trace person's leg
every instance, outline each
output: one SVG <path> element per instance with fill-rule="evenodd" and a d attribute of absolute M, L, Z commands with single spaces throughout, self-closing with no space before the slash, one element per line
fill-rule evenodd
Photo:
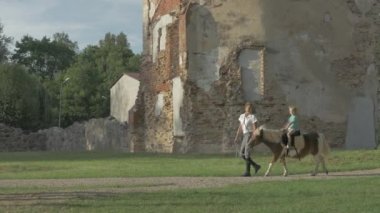
<path fill-rule="evenodd" d="M 250 164 L 254 167 L 255 171 L 255 174 L 258 172 L 261 167 L 261 166 L 254 161 L 253 162 L 252 158 L 247 159 L 249 160 Z"/>
<path fill-rule="evenodd" d="M 246 167 L 245 171 L 242 176 L 247 177 L 251 176 L 250 169 L 251 164 L 250 164 L 249 160 L 247 160 L 245 161 Z"/>
<path fill-rule="evenodd" d="M 247 133 L 246 136 L 247 138 L 245 147 L 244 154 L 245 159 L 249 160 L 248 159 L 250 158 L 251 152 L 251 147 L 252 149 L 250 141 L 251 137 L 251 133 Z"/>
<path fill-rule="evenodd" d="M 250 134 L 244 134 L 243 137 L 241 148 L 241 156 L 245 161 L 246 166 L 244 174 L 241 176 L 251 176 L 250 171 L 250 165 L 249 158 L 248 160 L 250 154 L 249 152 L 248 143 L 250 136 Z"/>
<path fill-rule="evenodd" d="M 249 163 L 255 170 L 255 175 L 261 167 L 261 166 L 257 164 L 257 163 L 252 160 L 251 155 L 253 147 L 253 144 L 251 140 L 250 140 L 251 138 L 251 134 L 248 140 L 245 152 L 246 153 L 245 158 Z"/>
<path fill-rule="evenodd" d="M 245 160 L 245 148 L 247 140 L 246 139 L 245 135 L 243 135 L 243 136 L 240 149 L 240 153 L 239 153 L 241 158 Z"/>
<path fill-rule="evenodd" d="M 295 130 L 297 131 L 291 131 L 290 134 L 291 146 L 296 146 L 294 144 L 295 136 L 300 136 L 301 134 L 299 130 Z"/>
<path fill-rule="evenodd" d="M 294 137 L 295 137 L 294 133 L 291 133 L 290 136 L 290 143 L 293 148 L 294 146 Z"/>
<path fill-rule="evenodd" d="M 285 146 L 289 145 L 288 144 L 288 138 L 287 133 L 283 133 L 282 136 L 282 144 Z"/>
<path fill-rule="evenodd" d="M 293 130 L 289 131 L 288 132 L 288 138 L 289 142 L 288 143 L 289 147 L 293 147 L 294 145 L 294 135 L 295 131 Z"/>

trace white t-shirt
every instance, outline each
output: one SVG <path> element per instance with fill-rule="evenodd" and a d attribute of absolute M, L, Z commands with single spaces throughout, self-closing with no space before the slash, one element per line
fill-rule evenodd
<path fill-rule="evenodd" d="M 255 115 L 251 114 L 245 116 L 245 114 L 241 114 L 239 118 L 239 121 L 242 127 L 243 133 L 243 134 L 254 131 L 253 130 L 253 124 L 257 122 Z"/>

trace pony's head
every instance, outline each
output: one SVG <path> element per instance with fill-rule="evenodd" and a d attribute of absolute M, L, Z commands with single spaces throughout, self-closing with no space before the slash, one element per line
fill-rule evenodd
<path fill-rule="evenodd" d="M 254 145 L 257 145 L 261 143 L 263 139 L 264 131 L 265 126 L 263 125 L 261 125 L 258 129 L 257 127 L 254 133 L 255 137 L 254 136 L 253 141 Z"/>
<path fill-rule="evenodd" d="M 281 136 L 283 132 L 282 130 L 276 129 L 269 129 L 264 126 L 266 125 L 263 125 L 261 126 L 255 130 L 255 136 L 253 139 L 254 146 L 255 145 L 257 145 L 263 142 L 264 141 L 273 143 L 277 143 L 281 141 Z"/>

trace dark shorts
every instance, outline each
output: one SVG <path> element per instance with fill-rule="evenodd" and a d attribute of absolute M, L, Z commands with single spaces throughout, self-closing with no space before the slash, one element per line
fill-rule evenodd
<path fill-rule="evenodd" d="M 290 134 L 291 140 L 290 146 L 294 146 L 294 137 L 296 136 L 300 136 L 301 134 L 300 130 L 297 130 Z M 288 143 L 288 138 L 287 133 L 284 133 L 282 136 L 282 143 L 285 145 L 289 144 Z"/>

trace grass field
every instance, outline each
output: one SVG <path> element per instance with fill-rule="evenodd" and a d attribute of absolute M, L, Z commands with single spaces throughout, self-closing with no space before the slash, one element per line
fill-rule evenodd
<path fill-rule="evenodd" d="M 380 212 L 380 195 L 379 191 L 380 179 L 378 175 L 368 177 L 360 176 L 347 178 L 276 181 L 232 185 L 220 188 L 166 190 L 157 192 L 103 193 L 96 193 L 98 189 L 136 187 L 140 186 L 111 185 L 77 186 L 73 187 L 37 186 L 0 187 L 0 212 L 335 212 Z M 216 176 L 231 177 L 240 175 L 244 167 L 243 161 L 229 155 L 178 155 L 144 154 L 100 153 L 54 153 L 50 152 L 42 153 L 0 153 L 0 179 L 34 179 L 124 177 L 169 177 L 173 176 L 182 177 L 190 176 L 201 177 L 212 177 Z M 380 168 L 380 150 L 370 150 L 368 151 L 333 151 L 328 160 L 328 167 L 330 171 L 344 171 Z M 308 158 L 301 161 L 295 160 L 290 160 L 289 167 L 291 174 L 300 173 L 308 173 L 314 166 L 312 158 Z M 258 155 L 253 158 L 265 167 L 258 175 L 262 175 L 271 157 L 267 155 Z M 39 193 L 46 194 L 53 193 L 47 197 L 41 199 L 27 200 Z M 273 170 L 273 175 L 280 175 L 282 171 L 281 165 L 277 165 Z M 25 195 L 21 200 L 19 195 Z M 79 192 L 86 192 L 78 195 Z"/>
<path fill-rule="evenodd" d="M 236 176 L 242 173 L 244 168 L 244 161 L 231 155 L 175 155 L 153 154 L 98 153 L 89 152 L 79 153 L 27 152 L 25 153 L 0 153 L 0 179 L 25 179 L 70 178 L 113 177 L 154 177 L 177 176 Z M 327 166 L 330 171 L 344 171 L 376 168 L 380 167 L 380 150 L 368 150 L 366 151 L 333 151 L 328 159 Z M 295 159 L 288 160 L 288 166 L 290 174 L 309 173 L 314 167 L 313 157 L 308 157 L 299 161 Z M 252 158 L 263 166 L 258 175 L 263 175 L 271 159 L 271 155 L 257 155 Z M 283 172 L 280 164 L 275 164 L 272 170 L 274 175 L 279 175 Z"/>
<path fill-rule="evenodd" d="M 231 186 L 222 188 L 166 191 L 158 192 L 140 192 L 123 194 L 105 195 L 100 195 L 93 197 L 87 197 L 72 199 L 55 199 L 36 201 L 31 203 L 19 201 L 15 202 L 0 202 L 0 212 L 114 212 L 335 212 L 355 213 L 362 212 L 379 212 L 380 208 L 380 194 L 378 190 L 380 185 L 380 177 L 359 177 L 361 178 L 337 180 L 321 180 L 269 182 Z"/>

